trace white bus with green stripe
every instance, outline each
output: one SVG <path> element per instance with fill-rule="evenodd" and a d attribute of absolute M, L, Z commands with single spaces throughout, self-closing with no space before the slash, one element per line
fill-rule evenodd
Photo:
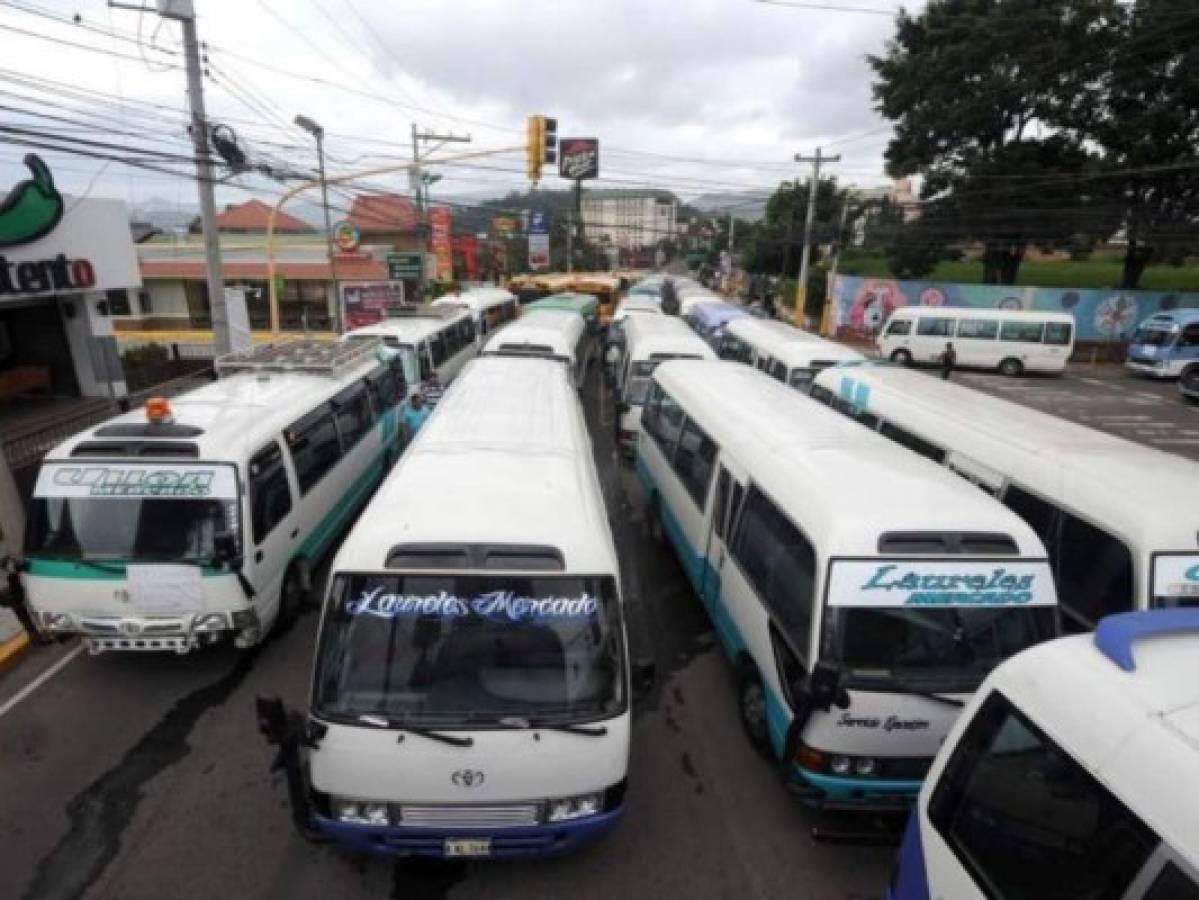
<path fill-rule="evenodd" d="M 748 367 L 729 362 L 669 361 L 656 368 L 643 408 L 635 467 L 648 495 L 650 531 L 672 544 L 737 673 L 740 716 L 751 741 L 780 762 L 786 783 L 802 799 L 820 808 L 885 809 L 909 805 L 960 707 L 999 660 L 1057 634 L 1056 598 L 1044 548 L 1029 526 L 1002 505 L 945 470 L 853 425 L 805 396 Z"/>
<path fill-rule="evenodd" d="M 397 356 L 377 342 L 335 343 L 296 340 L 218 359 L 219 380 L 169 401 L 159 399 L 79 433 L 50 452 L 40 469 L 31 504 L 21 573 L 25 600 L 43 632 L 60 637 L 82 635 L 90 651 L 189 651 L 230 638 L 238 647 L 256 646 L 273 627 L 294 617 L 304 604 L 314 567 L 373 491 L 400 450 L 397 405 L 405 395 Z"/>

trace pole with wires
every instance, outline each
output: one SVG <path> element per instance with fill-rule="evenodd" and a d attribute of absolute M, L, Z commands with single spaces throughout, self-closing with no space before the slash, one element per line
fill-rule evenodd
<path fill-rule="evenodd" d="M 796 294 L 796 304 L 793 320 L 798 323 L 802 323 L 806 305 L 807 284 L 810 260 L 811 241 L 815 211 L 815 204 L 819 183 L 820 167 L 823 162 L 836 162 L 840 160 L 840 155 L 832 156 L 822 156 L 821 148 L 818 147 L 814 156 L 806 157 L 796 153 L 794 160 L 798 163 L 811 162 L 813 166 L 808 195 L 807 209 L 801 253 L 801 262 Z"/>
<path fill-rule="evenodd" d="M 326 241 L 326 251 L 334 293 L 337 318 L 337 332 L 344 332 L 346 327 L 344 304 L 337 275 L 335 253 L 333 241 L 323 145 L 324 131 L 323 127 L 307 116 L 297 115 L 294 120 L 295 125 L 306 131 L 313 136 L 316 144 L 318 159 L 318 169 L 321 192 Z"/>

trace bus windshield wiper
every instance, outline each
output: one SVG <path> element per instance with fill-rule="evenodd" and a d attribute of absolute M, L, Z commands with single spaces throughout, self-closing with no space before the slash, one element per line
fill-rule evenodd
<path fill-rule="evenodd" d="M 363 714 L 356 717 L 357 721 L 380 728 L 386 728 L 416 735 L 451 745 L 461 747 L 473 746 L 474 742 L 473 736 L 460 737 L 428 729 L 406 724 L 401 721 L 374 714 Z M 403 740 L 402 734 L 399 740 Z"/>
<path fill-rule="evenodd" d="M 505 728 L 520 729 L 531 729 L 552 730 L 592 737 L 600 737 L 608 734 L 608 728 L 602 725 L 593 726 L 565 723 L 557 724 L 534 720 L 519 716 L 510 716 L 498 720 L 497 724 Z"/>
<path fill-rule="evenodd" d="M 900 693 L 914 695 L 947 705 L 960 708 L 965 706 L 965 701 L 913 686 L 899 679 L 893 677 L 886 680 L 884 685 L 876 687 L 866 687 L 861 689 L 884 693 Z"/>

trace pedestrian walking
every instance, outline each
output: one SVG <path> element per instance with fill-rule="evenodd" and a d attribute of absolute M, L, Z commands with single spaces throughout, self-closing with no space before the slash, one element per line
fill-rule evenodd
<path fill-rule="evenodd" d="M 409 434 L 409 439 L 415 436 L 431 413 L 431 409 L 425 403 L 421 393 L 415 393 L 402 410 L 401 419 Z"/>
<path fill-rule="evenodd" d="M 434 371 L 429 374 L 422 384 L 420 391 L 424 401 L 430 407 L 435 407 L 444 393 L 444 389 L 439 380 L 437 373 Z"/>
<path fill-rule="evenodd" d="M 949 380 L 957 360 L 957 355 L 952 342 L 947 342 L 945 349 L 941 356 L 941 376 L 943 380 Z"/>

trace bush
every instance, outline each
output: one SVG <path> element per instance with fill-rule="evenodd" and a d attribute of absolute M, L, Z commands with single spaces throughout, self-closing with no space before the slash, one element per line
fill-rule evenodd
<path fill-rule="evenodd" d="M 137 368 L 164 364 L 170 361 L 171 355 L 168 348 L 160 344 L 151 343 L 149 344 L 128 348 L 122 354 L 122 363 L 127 368 Z"/>

